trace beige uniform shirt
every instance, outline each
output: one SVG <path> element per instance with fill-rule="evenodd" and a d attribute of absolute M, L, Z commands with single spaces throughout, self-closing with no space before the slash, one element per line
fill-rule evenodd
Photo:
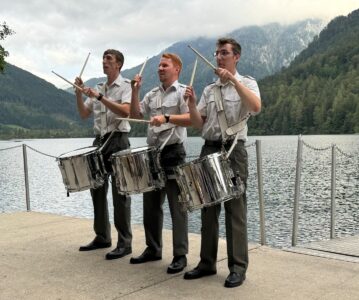
<path fill-rule="evenodd" d="M 100 135 L 102 136 L 117 129 L 122 132 L 129 132 L 131 127 L 128 121 L 120 121 L 115 119 L 120 116 L 118 116 L 99 101 L 95 98 L 87 98 L 84 103 L 87 108 L 94 114 L 94 131 L 95 135 Z M 104 82 L 96 85 L 95 89 L 104 95 L 108 99 L 115 102 L 120 103 L 131 103 L 131 85 L 130 80 L 126 79 L 119 75 L 115 81 L 109 86 Z"/>
<path fill-rule="evenodd" d="M 202 116 L 206 117 L 206 121 L 203 125 L 202 133 L 202 137 L 207 140 L 216 141 L 222 140 L 222 135 L 215 103 L 214 92 L 214 87 L 221 87 L 221 91 L 224 109 L 227 121 L 229 127 L 234 125 L 243 119 L 249 113 L 253 113 L 245 106 L 233 85 L 228 82 L 226 84 L 222 84 L 219 79 L 214 83 L 206 86 L 202 94 L 200 101 L 197 106 L 197 108 Z M 260 98 L 259 88 L 255 79 L 249 76 L 241 76 L 237 71 L 234 77 L 252 91 Z M 247 133 L 248 129 L 247 124 L 240 134 L 239 139 L 246 141 L 247 139 Z"/>
<path fill-rule="evenodd" d="M 183 114 L 189 112 L 188 107 L 184 100 L 184 95 L 186 86 L 175 81 L 166 91 L 160 86 L 153 89 L 145 95 L 143 100 L 140 103 L 140 111 L 142 115 L 152 117 L 157 115 L 172 114 Z M 173 127 L 172 124 L 163 124 L 161 127 L 149 126 L 147 137 L 147 143 L 151 146 L 161 146 L 162 144 L 171 133 L 171 128 L 165 129 L 168 127 Z M 166 145 L 169 145 L 177 143 L 183 143 L 187 135 L 187 130 L 183 127 L 175 126 L 174 132 Z M 160 130 L 162 126 L 163 130 Z"/>

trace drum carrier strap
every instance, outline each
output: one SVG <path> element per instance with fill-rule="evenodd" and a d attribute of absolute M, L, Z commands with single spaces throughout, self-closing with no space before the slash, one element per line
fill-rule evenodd
<path fill-rule="evenodd" d="M 214 97 L 217 113 L 219 123 L 221 131 L 222 137 L 222 144 L 229 140 L 235 135 L 233 142 L 229 150 L 226 155 L 227 160 L 233 150 L 233 149 L 236 144 L 238 139 L 241 132 L 245 127 L 250 114 L 248 114 L 237 123 L 229 128 L 227 119 L 225 114 L 222 93 L 221 86 L 214 86 Z M 240 107 L 239 111 L 241 111 L 242 102 L 240 102 Z"/>
<path fill-rule="evenodd" d="M 111 134 L 107 141 L 110 140 L 111 137 L 113 132 L 118 131 L 118 130 L 120 123 L 124 120 L 118 120 L 120 121 L 114 123 L 115 125 L 112 131 L 108 131 L 109 127 L 107 120 L 107 108 L 101 101 L 100 104 L 100 108 L 101 106 L 100 113 L 100 117 L 101 131 L 100 135 L 101 143 L 102 144 L 104 136 L 109 132 L 111 132 Z M 107 96 L 107 89 L 108 91 L 107 83 L 106 84 L 105 82 L 101 88 L 100 92 L 106 96 Z M 110 127 L 111 129 L 113 125 L 110 125 Z"/>

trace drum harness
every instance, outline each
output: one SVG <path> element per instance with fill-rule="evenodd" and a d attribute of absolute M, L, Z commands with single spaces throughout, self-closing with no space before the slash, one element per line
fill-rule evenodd
<path fill-rule="evenodd" d="M 109 128 L 107 120 L 107 109 L 105 105 L 100 101 L 100 122 L 101 126 L 100 145 L 99 150 L 101 153 L 101 150 L 105 147 L 112 137 L 115 132 L 120 132 L 118 129 L 119 126 L 122 121 L 123 120 L 119 120 L 115 125 L 108 138 L 104 141 L 106 133 L 107 135 L 107 129 Z M 101 87 L 101 91 L 106 97 L 108 88 L 107 87 L 107 83 L 106 83 Z M 106 132 L 104 131 L 106 128 Z"/>
<path fill-rule="evenodd" d="M 167 144 L 170 139 L 173 135 L 176 127 L 176 125 L 168 123 L 164 124 L 163 123 L 160 127 L 156 127 L 152 130 L 156 133 L 159 133 L 170 130 L 171 128 L 171 131 L 158 149 L 158 152 L 161 153 L 163 149 Z M 163 98 L 161 97 L 157 97 L 156 105 L 157 115 L 164 115 L 163 107 L 162 104 Z M 173 174 L 166 175 L 167 179 L 175 179 L 175 175 Z"/>
<path fill-rule="evenodd" d="M 225 142 L 229 141 L 233 141 L 231 146 L 227 153 L 226 152 L 225 158 L 228 159 L 235 146 L 237 143 L 240 134 L 244 129 L 251 114 L 249 113 L 239 120 L 239 122 L 231 126 L 228 126 L 228 122 L 226 116 L 224 108 L 222 93 L 221 86 L 216 86 L 214 89 L 214 97 L 217 113 L 219 123 L 221 131 L 222 137 L 222 147 Z M 241 101 L 239 111 L 241 111 L 242 103 Z M 234 135 L 235 135 L 234 139 L 229 139 Z"/>

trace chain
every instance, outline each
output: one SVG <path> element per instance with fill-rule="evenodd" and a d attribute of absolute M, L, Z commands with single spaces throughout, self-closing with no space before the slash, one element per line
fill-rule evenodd
<path fill-rule="evenodd" d="M 337 149 L 339 153 L 348 158 L 351 158 L 358 157 L 358 153 L 356 154 L 350 154 L 346 153 L 341 149 L 337 146 L 336 145 L 336 149 Z"/>
<path fill-rule="evenodd" d="M 303 145 L 304 145 L 308 148 L 315 151 L 324 151 L 328 150 L 332 148 L 332 145 L 331 145 L 327 147 L 319 148 L 312 146 L 308 144 L 303 140 L 302 139 Z"/>
<path fill-rule="evenodd" d="M 8 150 L 20 147 L 22 147 L 22 145 L 18 145 L 16 146 L 10 147 L 8 148 L 0 149 L 0 151 Z"/>
<path fill-rule="evenodd" d="M 53 156 L 42 152 L 27 145 L 26 144 L 27 147 L 36 152 L 43 155 L 57 159 L 58 157 L 57 156 Z"/>
<path fill-rule="evenodd" d="M 357 156 L 359 155 L 357 154 L 349 154 L 345 152 L 341 149 L 335 144 L 325 147 L 321 148 L 315 147 L 311 145 L 310 145 L 303 140 L 302 139 L 303 144 L 308 148 L 315 151 L 325 151 L 331 149 L 333 146 L 337 149 L 339 153 L 348 158 L 353 158 Z M 251 146 L 250 144 L 249 146 Z"/>

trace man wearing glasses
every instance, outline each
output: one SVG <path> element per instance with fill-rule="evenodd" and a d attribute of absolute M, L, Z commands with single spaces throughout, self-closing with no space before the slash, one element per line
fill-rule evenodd
<path fill-rule="evenodd" d="M 202 136 L 205 140 L 201 153 L 201 157 L 220 151 L 224 147 L 228 151 L 233 141 L 226 142 L 223 137 L 215 101 L 215 97 L 221 98 L 228 125 L 236 124 L 250 114 L 258 113 L 261 108 L 261 103 L 258 85 L 252 77 L 240 75 L 237 71 L 236 67 L 241 55 L 241 47 L 234 39 L 226 38 L 221 38 L 217 42 L 215 55 L 218 67 L 215 71 L 219 78 L 216 82 L 205 87 L 200 101 L 196 107 L 196 96 L 191 86 L 186 89 L 185 97 L 189 99 L 188 104 L 192 126 L 202 129 Z M 247 208 L 246 191 L 242 195 L 224 203 L 228 262 L 228 266 L 230 273 L 224 283 L 224 287 L 236 287 L 243 283 L 248 265 L 247 218 L 246 214 Z M 184 279 L 190 280 L 216 274 L 216 266 L 218 246 L 219 230 L 218 221 L 221 209 L 221 203 L 211 207 L 206 207 L 201 210 L 201 216 L 202 224 L 200 261 L 196 268 L 184 274 Z M 247 124 L 239 133 L 239 138 L 229 158 L 231 167 L 235 174 L 239 174 L 245 188 L 248 175 L 248 165 L 247 154 L 244 144 L 247 138 Z"/>

